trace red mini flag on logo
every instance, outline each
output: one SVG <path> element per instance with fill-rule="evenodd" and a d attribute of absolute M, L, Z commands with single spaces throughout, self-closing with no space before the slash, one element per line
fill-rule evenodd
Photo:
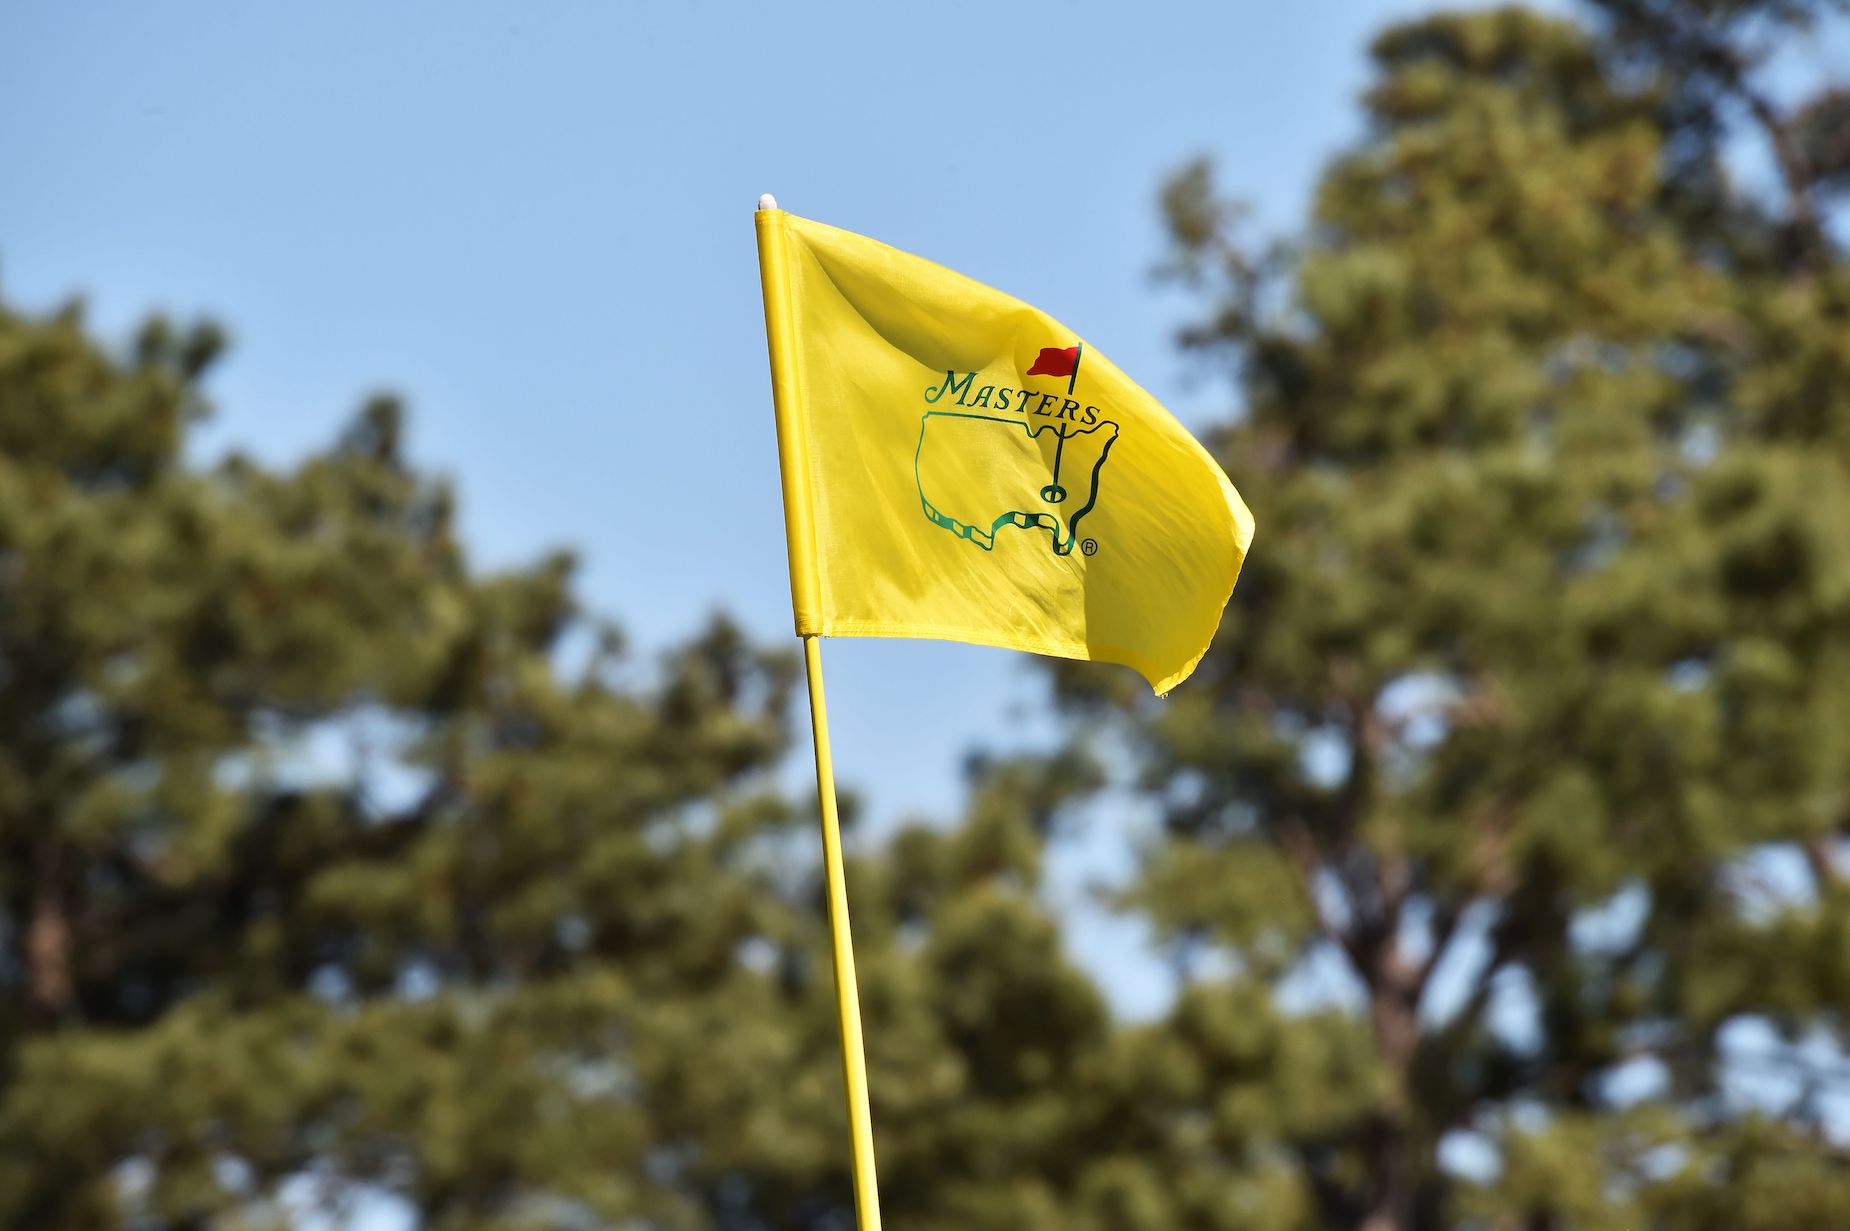
<path fill-rule="evenodd" d="M 1059 377 L 1069 376 L 1074 373 L 1078 362 L 1079 346 L 1063 348 L 1042 348 L 1033 364 L 1027 371 L 1026 375 L 1045 375 Z"/>

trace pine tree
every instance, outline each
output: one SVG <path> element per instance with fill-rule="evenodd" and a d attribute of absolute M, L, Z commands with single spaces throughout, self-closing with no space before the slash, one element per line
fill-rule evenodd
<path fill-rule="evenodd" d="M 205 410 L 199 384 L 221 337 L 152 323 L 123 362 L 94 345 L 70 311 L 47 321 L 0 313 L 0 1019 L 0 1225 L 47 1230 L 284 1226 L 309 1202 L 347 1209 L 370 1186 L 399 1195 L 429 1228 L 593 1225 L 640 1218 L 663 1228 L 713 1225 L 678 1160 L 712 1135 L 707 1117 L 755 1105 L 737 1081 L 714 1108 L 676 1075 L 750 1068 L 759 1088 L 775 1088 L 788 994 L 740 948 L 797 929 L 774 855 L 793 816 L 759 781 L 784 748 L 790 660 L 765 656 L 720 622 L 673 656 L 652 688 L 626 683 L 614 633 L 577 610 L 566 556 L 498 576 L 473 574 L 454 535 L 449 492 L 405 463 L 398 407 L 376 400 L 333 448 L 281 473 L 236 456 L 206 469 L 185 462 L 186 432 Z M 764 1099 L 770 1123 L 810 1105 Z"/>
<path fill-rule="evenodd" d="M 1174 1075 L 1146 1087 L 1167 1155 L 1143 1225 L 1411 1228 L 1810 1228 L 1850 1225 L 1850 1164 L 1841 1103 L 1850 918 L 1850 269 L 1824 221 L 1832 172 L 1816 122 L 1834 96 L 1781 115 L 1754 84 L 1755 40 L 1793 28 L 1815 5 L 1606 3 L 1587 26 L 1513 9 L 1417 20 L 1379 36 L 1366 137 L 1329 167 L 1298 245 L 1252 252 L 1205 165 L 1183 171 L 1166 190 L 1177 272 L 1208 304 L 1188 343 L 1235 374 L 1242 410 L 1217 447 L 1259 518 L 1259 538 L 1214 647 L 1196 678 L 1161 705 L 1135 701 L 1120 678 L 1074 667 L 1056 673 L 1070 706 L 1125 716 L 1168 830 L 1128 897 L 1177 947 L 1220 954 L 1230 974 L 1193 979 L 1161 1034 Z M 1741 113 L 1782 153 L 1783 180 L 1768 194 L 1735 183 L 1722 154 Z M 1190 1196 L 1193 1174 L 1274 1178 L 1257 1223 Z M 1756 1029 L 1790 1043 L 1781 1087 L 1729 1049 Z"/>

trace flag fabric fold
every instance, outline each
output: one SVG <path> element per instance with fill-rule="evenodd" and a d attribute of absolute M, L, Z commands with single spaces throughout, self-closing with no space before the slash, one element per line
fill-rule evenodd
<path fill-rule="evenodd" d="M 756 214 L 798 635 L 903 637 L 953 640 L 1130 666 L 1162 694 L 1189 676 L 1209 645 L 1253 537 L 1253 518 L 1216 461 L 1167 410 L 1069 329 L 1036 308 L 940 266 L 863 237 L 770 208 Z"/>

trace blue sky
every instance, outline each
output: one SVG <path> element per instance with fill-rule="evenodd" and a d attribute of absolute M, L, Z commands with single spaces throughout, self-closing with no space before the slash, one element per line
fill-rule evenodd
<path fill-rule="evenodd" d="M 465 534 L 482 566 L 514 565 L 558 544 L 579 549 L 588 602 L 622 621 L 645 659 L 723 608 L 767 641 L 789 643 L 791 623 L 751 212 L 763 190 L 794 211 L 880 238 L 1000 287 L 1059 316 L 1195 425 L 1226 413 L 1226 388 L 1193 380 L 1171 341 L 1191 305 L 1149 277 L 1163 250 L 1155 197 L 1164 175 L 1198 153 L 1216 157 L 1226 189 L 1251 201 L 1259 230 L 1289 228 L 1302 213 L 1322 163 L 1358 131 L 1367 39 L 1386 22 L 1430 7 L 1400 0 L 1316 0 L 1295 4 L 946 4 L 923 6 L 511 3 L 261 6 L 170 3 L 6 6 L 0 24 L 0 293 L 33 309 L 84 295 L 97 328 L 120 338 L 150 309 L 222 319 L 237 343 L 209 386 L 221 409 L 199 443 L 202 458 L 235 446 L 280 463 L 328 441 L 367 393 L 390 388 L 410 399 L 414 457 L 457 478 Z M 1052 730 L 1031 659 L 995 650 L 929 643 L 831 641 L 825 651 L 839 775 L 863 798 L 876 832 L 904 815 L 955 813 L 968 750 L 1022 747 Z M 1166 977 L 1127 931 L 1080 911 L 1074 948 L 1106 968 L 1121 1004 L 1148 1009 L 1160 1001 Z M 1124 829 L 1097 833 L 1065 858 L 1058 892 L 1075 901 L 1085 878 L 1126 866 Z"/>

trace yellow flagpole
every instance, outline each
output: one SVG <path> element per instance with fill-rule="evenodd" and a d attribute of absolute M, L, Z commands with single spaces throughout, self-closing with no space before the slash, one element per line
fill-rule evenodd
<path fill-rule="evenodd" d="M 863 1044 L 838 813 L 828 731 L 819 639 L 809 634 L 802 638 L 807 672 L 816 763 L 840 1037 L 851 1136 L 853 1177 L 859 1231 L 880 1231 L 881 1226 Z"/>
<path fill-rule="evenodd" d="M 757 223 L 762 283 L 783 484 L 795 623 L 804 647 L 814 743 L 838 1019 L 851 1141 L 852 1169 L 858 1231 L 881 1231 L 862 1033 L 820 653 L 816 566 L 803 432 L 793 424 L 799 396 L 792 354 L 794 350 L 782 234 L 776 202 L 768 193 L 760 198 Z"/>

